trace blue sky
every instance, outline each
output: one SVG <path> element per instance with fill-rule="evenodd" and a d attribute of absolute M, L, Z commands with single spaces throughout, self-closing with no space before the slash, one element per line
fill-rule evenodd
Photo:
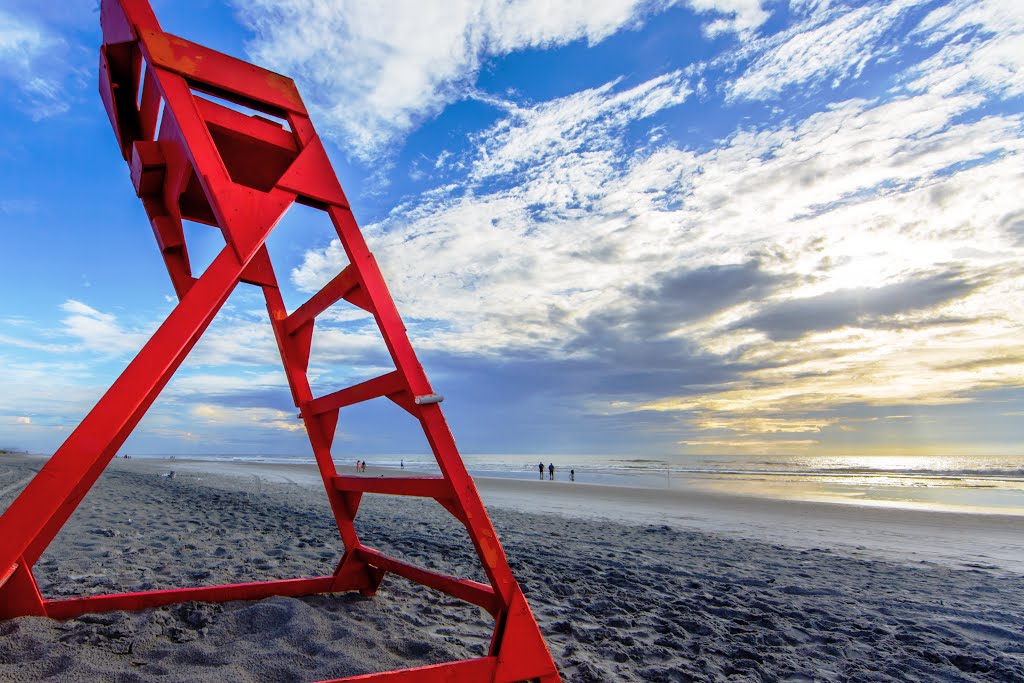
<path fill-rule="evenodd" d="M 295 78 L 386 278 L 463 451 L 473 453 L 637 453 L 1020 454 L 1024 419 L 1024 198 L 1024 5 L 1010 0 L 948 0 L 847 3 L 826 0 L 380 1 L 153 1 L 164 29 Z M 98 13 L 93 0 L 59 3 L 0 0 L 0 445 L 48 453 L 58 446 L 174 306 L 173 293 L 96 91 Z M 125 447 L 135 453 L 307 453 L 257 289 L 242 285 Z M 315 392 L 325 393 L 392 368 L 371 320 L 342 302 L 318 323 L 311 368 Z M 344 256 L 321 213 L 295 206 L 269 241 L 286 302 L 293 309 L 344 266 Z M 337 454 L 412 453 L 426 450 L 415 423 L 383 400 L 342 411 Z M 197 226 L 187 234 L 194 264 L 213 257 L 219 233 Z"/>

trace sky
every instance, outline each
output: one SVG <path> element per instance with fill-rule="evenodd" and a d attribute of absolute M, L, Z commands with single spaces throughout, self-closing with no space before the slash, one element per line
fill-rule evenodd
<path fill-rule="evenodd" d="M 382 270 L 463 452 L 545 454 L 1007 455 L 1024 453 L 1024 4 L 1013 0 L 902 0 L 851 3 L 827 0 L 378 0 L 153 0 L 164 30 L 294 77 Z M 97 93 L 98 12 L 95 0 L 0 0 L 0 447 L 47 453 L 59 447 L 177 302 Z M 133 454 L 310 454 L 290 397 L 259 290 L 242 284 L 123 448 Z M 393 369 L 371 317 L 342 302 L 317 321 L 310 375 L 318 396 Z M 290 311 L 345 267 L 345 257 L 323 213 L 293 206 L 268 243 Z M 342 410 L 335 456 L 427 451 L 418 426 L 399 408 L 382 399 Z M 216 229 L 190 225 L 186 232 L 193 264 L 207 264 L 223 243 Z"/>

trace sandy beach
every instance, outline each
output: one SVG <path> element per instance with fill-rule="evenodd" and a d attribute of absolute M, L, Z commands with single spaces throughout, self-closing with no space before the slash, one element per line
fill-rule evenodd
<path fill-rule="evenodd" d="M 1024 681 L 1024 551 L 1020 516 L 965 514 L 774 500 L 707 492 L 665 492 L 556 482 L 480 479 L 478 485 L 565 680 L 574 681 Z M 350 594 L 210 605 L 192 603 L 142 612 L 89 615 L 65 622 L 31 617 L 0 623 L 0 681 L 312 681 L 480 655 L 487 647 L 492 621 L 478 609 L 389 575 L 373 600 Z M 333 569 L 341 547 L 313 466 L 136 459 L 114 461 L 34 570 L 44 596 L 64 596 L 326 574 Z M 367 544 L 434 569 L 480 579 L 464 530 L 434 502 L 368 495 L 356 523 Z M 0 461 L 0 510 L 6 507 L 43 461 L 38 458 L 5 455 Z M 365 476 L 385 476 L 394 472 L 370 469 Z"/>

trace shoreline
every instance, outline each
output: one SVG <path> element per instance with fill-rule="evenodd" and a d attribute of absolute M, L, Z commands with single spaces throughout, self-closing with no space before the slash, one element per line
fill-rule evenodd
<path fill-rule="evenodd" d="M 829 470 L 694 469 L 661 469 L 616 471 L 577 464 L 576 486 L 607 486 L 656 491 L 719 493 L 775 500 L 815 502 L 890 509 L 1018 516 L 1024 520 L 1024 469 L 1006 472 L 1000 469 L 951 471 Z M 135 456 L 138 460 L 211 463 L 209 467 L 218 468 L 222 465 L 268 467 L 313 465 L 312 458 L 243 456 L 175 456 Z M 529 482 L 546 480 L 546 474 L 538 479 L 533 469 L 490 469 L 475 461 L 480 456 L 470 456 L 464 461 L 471 476 L 477 479 L 504 479 Z M 385 456 L 385 461 L 371 464 L 375 471 L 391 476 L 419 471 L 423 476 L 437 476 L 441 473 L 433 464 L 427 465 L 416 455 L 404 469 L 399 468 L 399 456 Z M 569 466 L 562 466 L 556 472 L 558 482 L 568 482 Z M 351 462 L 338 463 L 339 473 L 345 473 Z"/>

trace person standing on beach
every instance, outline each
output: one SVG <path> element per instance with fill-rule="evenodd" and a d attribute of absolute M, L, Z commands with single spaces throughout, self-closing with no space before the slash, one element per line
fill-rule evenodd
<path fill-rule="evenodd" d="M 574 481 L 574 469 L 571 469 L 570 472 L 570 481 Z"/>
<path fill-rule="evenodd" d="M 541 461 L 538 465 L 539 473 L 539 477 L 542 481 L 543 479 L 544 470 L 544 466 L 542 462 Z"/>
<path fill-rule="evenodd" d="M 554 478 L 554 474 L 555 468 L 552 462 L 548 467 L 549 476 L 549 480 L 553 480 Z"/>

